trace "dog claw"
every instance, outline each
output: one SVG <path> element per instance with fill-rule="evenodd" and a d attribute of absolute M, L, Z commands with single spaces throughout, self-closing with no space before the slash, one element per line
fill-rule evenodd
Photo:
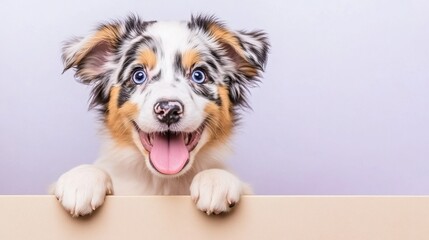
<path fill-rule="evenodd" d="M 207 210 L 203 209 L 202 211 L 208 215 L 211 215 L 212 212 L 209 210 Z"/>
<path fill-rule="evenodd" d="M 233 208 L 236 204 L 236 202 L 234 202 L 228 201 L 230 209 L 231 208 Z"/>

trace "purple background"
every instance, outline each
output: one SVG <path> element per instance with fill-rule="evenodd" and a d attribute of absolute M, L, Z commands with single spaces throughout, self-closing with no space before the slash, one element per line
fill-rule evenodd
<path fill-rule="evenodd" d="M 44 194 L 49 184 L 57 179 L 60 174 L 78 164 L 94 162 L 98 151 L 97 126 L 94 113 L 87 113 L 88 87 L 75 82 L 71 71 L 61 75 L 60 47 L 63 40 L 75 35 L 85 35 L 101 21 L 122 17 L 131 12 L 137 13 L 147 20 L 158 19 L 168 20 L 189 19 L 191 13 L 214 13 L 235 29 L 264 29 L 270 34 L 272 49 L 263 83 L 252 91 L 251 101 L 254 111 L 247 111 L 234 139 L 235 153 L 229 161 L 235 172 L 252 184 L 258 194 L 429 194 L 429 1 L 384 1 L 380 0 L 350 1 L 231 1 L 227 0 L 205 1 L 94 1 L 43 1 L 3 0 L 0 15 L 1 24 L 0 53 L 1 86 L 0 103 L 0 194 Z"/>

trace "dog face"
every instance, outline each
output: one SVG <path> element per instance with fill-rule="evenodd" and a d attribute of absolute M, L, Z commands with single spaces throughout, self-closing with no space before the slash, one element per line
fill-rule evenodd
<path fill-rule="evenodd" d="M 76 76 L 81 82 L 92 85 L 91 107 L 97 107 L 112 139 L 119 145 L 136 146 L 143 155 L 147 166 L 154 174 L 161 176 L 178 176 L 189 170 L 198 159 L 197 154 L 205 149 L 212 148 L 226 143 L 237 120 L 237 106 L 247 106 L 246 99 L 247 88 L 256 83 L 266 61 L 268 46 L 266 34 L 260 31 L 247 32 L 241 31 L 231 31 L 213 17 L 193 16 L 189 22 L 145 22 L 133 16 L 124 20 L 101 25 L 93 34 L 84 38 L 76 38 L 64 44 L 63 59 L 66 70 L 72 67 L 76 68 Z"/>

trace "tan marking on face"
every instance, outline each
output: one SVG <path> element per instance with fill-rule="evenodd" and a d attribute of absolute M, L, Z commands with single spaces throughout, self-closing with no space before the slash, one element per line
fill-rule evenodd
<path fill-rule="evenodd" d="M 148 69 L 152 70 L 156 65 L 157 59 L 156 55 L 152 50 L 148 49 L 145 49 L 139 53 L 138 60 L 138 62 L 142 64 L 148 68 L 146 69 Z"/>
<path fill-rule="evenodd" d="M 210 141 L 205 145 L 209 144 L 212 145 L 219 141 L 226 141 L 232 132 L 233 124 L 233 115 L 232 106 L 228 95 L 228 91 L 226 87 L 218 87 L 218 91 L 222 104 L 221 106 L 215 105 L 217 104 L 211 102 L 206 106 L 205 111 L 208 117 L 208 123 L 206 127 L 209 131 L 210 135 Z"/>
<path fill-rule="evenodd" d="M 77 54 L 75 64 L 79 64 L 82 60 L 96 45 L 101 43 L 104 42 L 108 43 L 108 45 L 113 46 L 115 46 L 120 37 L 119 27 L 115 25 L 107 25 L 95 33 L 86 43 L 79 51 Z"/>
<path fill-rule="evenodd" d="M 191 69 L 193 65 L 199 61 L 200 61 L 200 55 L 198 51 L 194 49 L 190 50 L 189 50 L 183 53 L 182 58 L 182 66 L 187 70 Z"/>
<path fill-rule="evenodd" d="M 136 104 L 128 102 L 126 102 L 118 109 L 118 99 L 120 91 L 120 86 L 116 86 L 111 89 L 110 95 L 110 99 L 108 105 L 108 112 L 105 123 L 111 134 L 118 144 L 124 145 L 128 145 L 133 144 L 132 136 L 132 132 L 134 128 L 131 121 L 138 113 L 138 108 Z"/>

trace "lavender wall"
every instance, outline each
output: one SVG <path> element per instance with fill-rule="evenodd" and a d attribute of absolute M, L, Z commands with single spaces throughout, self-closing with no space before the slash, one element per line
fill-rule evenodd
<path fill-rule="evenodd" d="M 234 142 L 236 152 L 230 161 L 234 171 L 253 185 L 257 193 L 264 194 L 429 194 L 429 3 L 425 1 L 385 1 L 381 0 L 349 1 L 330 0 L 320 1 L 203 1 L 91 1 L 42 1 L 2 0 L 0 12 L 1 29 L 0 48 L 1 91 L 0 98 L 0 194 L 44 194 L 47 186 L 63 172 L 78 164 L 91 162 L 96 158 L 98 147 L 94 114 L 86 111 L 89 88 L 74 82 L 72 72 L 61 75 L 60 47 L 62 41 L 74 35 L 85 35 L 100 21 L 121 17 L 133 11 L 146 19 L 188 19 L 191 13 L 214 13 L 235 29 L 264 28 L 271 36 L 272 49 L 264 81 L 260 88 L 254 89 L 251 99 L 254 111 L 247 112 Z"/>

